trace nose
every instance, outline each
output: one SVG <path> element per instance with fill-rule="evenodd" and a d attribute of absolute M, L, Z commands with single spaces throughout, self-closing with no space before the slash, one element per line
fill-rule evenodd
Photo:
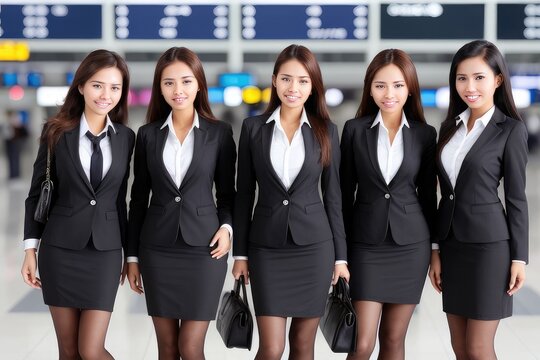
<path fill-rule="evenodd" d="M 474 91 L 475 89 L 474 81 L 471 79 L 469 79 L 468 81 L 467 79 L 466 86 L 465 90 L 468 91 Z"/>
<path fill-rule="evenodd" d="M 103 87 L 103 92 L 102 90 L 101 97 L 105 99 L 106 99 L 110 98 L 111 90 L 109 88 L 105 87 Z"/>
<path fill-rule="evenodd" d="M 177 94 L 178 95 L 182 93 L 183 92 L 182 87 L 180 84 L 177 84 L 174 89 L 174 94 Z"/>
<path fill-rule="evenodd" d="M 298 89 L 298 82 L 294 80 L 292 81 L 291 82 L 289 87 L 289 91 L 294 92 L 296 92 Z"/>
<path fill-rule="evenodd" d="M 391 86 L 387 86 L 386 89 L 385 94 L 385 98 L 393 98 L 393 87 Z"/>

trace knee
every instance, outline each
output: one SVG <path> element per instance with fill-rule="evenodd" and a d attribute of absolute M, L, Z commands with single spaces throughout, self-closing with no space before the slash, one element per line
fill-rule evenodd
<path fill-rule="evenodd" d="M 78 351 L 80 355 L 80 358 L 84 360 L 99 360 L 103 358 L 103 355 L 104 349 L 100 349 L 94 346 L 90 346 L 82 344 L 82 346 L 80 343 Z"/>
<path fill-rule="evenodd" d="M 392 334 L 391 333 L 383 335 L 379 339 L 381 348 L 390 349 L 388 350 L 396 349 L 400 349 L 404 347 L 405 342 L 405 338 L 396 334 Z"/>
<path fill-rule="evenodd" d="M 59 357 L 60 359 L 71 360 L 79 360 L 80 358 L 78 347 L 76 345 L 74 346 L 62 346 L 59 350 Z"/>
<path fill-rule="evenodd" d="M 493 347 L 487 346 L 483 344 L 471 343 L 467 343 L 466 350 L 466 358 L 470 360 L 479 360 L 491 358 L 495 358 L 494 355 L 494 351 Z"/>
<path fill-rule="evenodd" d="M 284 351 L 285 345 L 279 342 L 274 342 L 270 344 L 260 344 L 256 359 L 273 360 L 273 359 L 277 360 L 281 359 Z"/>
<path fill-rule="evenodd" d="M 353 359 L 355 358 L 355 357 L 359 359 L 368 357 L 372 354 L 375 347 L 375 341 L 374 341 L 367 339 L 358 339 L 357 342 L 356 350 L 354 354 Z"/>
<path fill-rule="evenodd" d="M 179 344 L 179 350 L 180 358 L 183 359 L 187 360 L 196 359 L 204 359 L 204 345 L 200 346 L 191 342 L 184 342 Z"/>

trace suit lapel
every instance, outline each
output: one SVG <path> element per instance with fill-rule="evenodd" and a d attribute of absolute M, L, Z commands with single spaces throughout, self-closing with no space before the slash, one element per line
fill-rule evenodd
<path fill-rule="evenodd" d="M 314 161 L 313 157 L 320 154 L 320 150 L 318 150 L 316 145 L 318 145 L 312 130 L 309 125 L 304 123 L 301 128 L 304 143 L 305 153 L 305 157 L 300 171 L 291 185 L 288 192 L 293 192 L 296 187 L 302 180 L 306 175 L 308 165 Z M 314 160 L 318 163 L 318 158 Z"/>
<path fill-rule="evenodd" d="M 93 189 L 86 174 L 85 173 L 80 160 L 79 149 L 79 133 L 80 125 L 74 129 L 70 131 L 65 133 L 66 142 L 69 154 L 71 158 L 77 172 L 90 191 L 94 193 Z"/>
<path fill-rule="evenodd" d="M 407 167 L 407 163 L 409 158 L 408 154 L 411 154 L 414 142 L 415 131 L 413 131 L 412 122 L 409 122 L 410 128 L 405 125 L 401 128 L 402 133 L 403 149 L 403 159 L 401 164 L 398 170 L 388 185 L 392 186 L 393 183 Z"/>
<path fill-rule="evenodd" d="M 262 138 L 261 140 L 263 161 L 265 164 L 272 177 L 276 182 L 280 186 L 286 191 L 286 189 L 281 180 L 275 171 L 272 165 L 270 153 L 273 133 L 274 128 L 275 124 L 275 121 L 271 121 L 273 122 L 265 123 L 261 128 L 261 132 Z"/>
<path fill-rule="evenodd" d="M 108 172 L 102 180 L 102 184 L 112 178 L 114 173 L 118 166 L 115 166 L 119 159 L 121 159 L 124 157 L 123 150 L 123 142 L 121 136 L 113 129 L 109 128 L 108 131 L 109 138 L 111 149 L 111 158 L 112 162 Z M 101 185 L 98 188 L 98 192 L 101 187 Z"/>
<path fill-rule="evenodd" d="M 378 137 L 379 125 L 373 127 L 369 127 L 366 131 L 366 137 L 368 148 L 368 154 L 374 170 L 378 175 L 380 180 L 386 185 L 386 182 L 382 174 L 378 160 L 377 150 L 378 144 Z"/>
<path fill-rule="evenodd" d="M 184 177 L 180 185 L 180 189 L 188 182 L 195 172 L 198 166 L 201 154 L 204 150 L 205 145 L 207 140 L 207 124 L 203 118 L 199 117 L 199 128 L 195 127 L 193 128 L 194 142 L 193 155 L 192 160 Z"/>
<path fill-rule="evenodd" d="M 164 128 L 156 127 L 156 151 L 155 158 L 161 170 L 164 174 L 172 188 L 178 191 L 178 189 L 173 179 L 168 172 L 163 160 L 163 153 L 167 137 L 170 129 L 166 126 Z"/>

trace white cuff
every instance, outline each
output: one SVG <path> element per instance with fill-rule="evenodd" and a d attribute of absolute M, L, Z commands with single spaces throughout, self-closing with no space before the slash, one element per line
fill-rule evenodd
<path fill-rule="evenodd" d="M 236 260 L 243 260 L 247 261 L 248 259 L 248 257 L 246 256 L 233 256 L 233 259 Z"/>
<path fill-rule="evenodd" d="M 434 250 L 439 250 L 440 248 L 438 243 L 431 243 L 431 249 Z"/>
<path fill-rule="evenodd" d="M 227 224 L 224 224 L 219 227 L 221 228 L 226 228 L 228 231 L 230 236 L 230 240 L 232 241 L 233 235 L 233 230 L 231 225 Z"/>
<path fill-rule="evenodd" d="M 346 260 L 336 260 L 335 263 L 335 265 L 345 264 L 346 265 L 348 264 Z"/>
<path fill-rule="evenodd" d="M 522 260 L 512 260 L 512 263 L 520 263 L 526 265 L 526 262 Z"/>
<path fill-rule="evenodd" d="M 24 242 L 24 250 L 33 249 L 37 249 L 39 246 L 40 240 L 38 239 L 32 238 L 28 238 L 30 239 L 26 239 L 22 242 Z"/>
<path fill-rule="evenodd" d="M 139 261 L 138 262 L 138 257 L 136 256 L 129 256 L 126 258 L 126 262 L 129 263 L 138 263 Z"/>

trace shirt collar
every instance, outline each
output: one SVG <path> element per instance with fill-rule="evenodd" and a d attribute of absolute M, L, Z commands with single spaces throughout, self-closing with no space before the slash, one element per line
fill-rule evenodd
<path fill-rule="evenodd" d="M 486 127 L 491 119 L 495 111 L 495 106 L 492 106 L 484 115 L 479 118 L 478 118 L 476 122 L 480 121 L 484 127 Z M 470 117 L 471 113 L 470 108 L 468 108 L 456 117 L 456 126 L 458 126 L 460 122 L 467 123 Z"/>
<path fill-rule="evenodd" d="M 266 122 L 267 123 L 274 121 L 276 122 L 278 128 L 282 129 L 280 118 L 280 114 L 281 106 L 278 106 L 270 116 Z M 303 124 L 307 124 L 310 128 L 312 126 L 311 125 L 308 118 L 304 107 L 301 114 L 300 123 L 300 128 Z"/>
<path fill-rule="evenodd" d="M 88 131 L 90 131 L 88 123 L 84 113 L 81 115 L 80 124 L 80 133 L 79 131 L 80 138 L 84 137 Z M 113 124 L 107 114 L 106 119 L 106 123 L 104 128 L 97 136 L 101 135 L 102 133 L 107 131 L 111 128 L 114 133 L 116 133 L 116 130 Z"/>
<path fill-rule="evenodd" d="M 166 128 L 164 127 L 168 126 L 170 131 L 174 133 L 174 129 L 172 115 L 172 111 L 171 111 L 168 116 L 166 120 L 160 128 L 161 129 Z M 194 114 L 193 123 L 191 128 L 190 131 L 195 127 L 199 128 L 199 118 L 198 114 L 196 110 L 194 110 Z"/>
<path fill-rule="evenodd" d="M 386 129 L 387 130 L 382 119 L 382 114 L 380 110 L 379 110 L 376 117 L 371 126 L 372 129 L 374 127 L 380 123 L 382 127 Z M 408 126 L 406 127 L 410 128 L 410 126 L 407 120 L 406 116 L 404 112 L 402 112 L 400 127 L 399 126 L 400 130 L 403 126 Z"/>

